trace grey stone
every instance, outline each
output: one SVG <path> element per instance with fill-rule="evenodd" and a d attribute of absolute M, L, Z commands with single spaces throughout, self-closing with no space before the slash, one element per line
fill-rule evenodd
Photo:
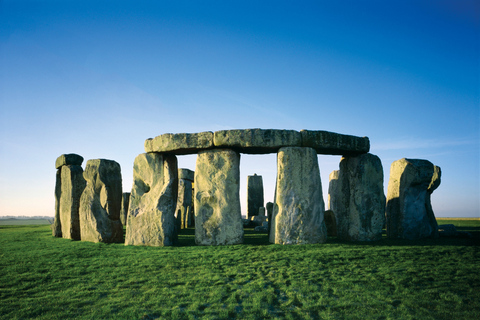
<path fill-rule="evenodd" d="M 266 215 L 266 208 L 264 207 L 260 207 L 258 211 L 258 216 L 266 217 L 265 218 L 265 219 L 267 218 Z"/>
<path fill-rule="evenodd" d="M 281 147 L 288 146 L 301 146 L 301 136 L 298 131 L 290 130 L 264 129 L 245 129 L 243 130 L 228 130 L 216 131 L 214 134 L 214 143 L 215 147 L 224 147 L 233 149 L 242 153 L 253 154 L 257 154 L 276 153 Z"/>
<path fill-rule="evenodd" d="M 177 202 L 178 188 L 178 173 L 177 160 L 176 156 L 157 153 L 148 153 L 138 155 L 134 162 L 133 184 L 130 199 L 130 205 L 128 213 L 125 245 L 132 245 L 157 246 L 168 246 L 172 245 L 176 242 L 175 223 L 175 211 Z"/>
<path fill-rule="evenodd" d="M 122 199 L 120 215 L 120 219 L 121 221 L 123 226 L 126 226 L 127 222 L 128 210 L 129 207 L 130 193 L 126 192 L 122 194 Z"/>
<path fill-rule="evenodd" d="M 178 198 L 177 202 L 176 213 L 177 225 L 182 229 L 192 226 L 193 214 L 193 198 L 192 194 L 193 190 L 192 184 L 192 180 L 183 179 L 179 179 L 178 194 Z"/>
<path fill-rule="evenodd" d="M 301 130 L 302 144 L 303 147 L 310 147 L 315 149 L 317 153 L 322 154 L 340 155 L 349 156 L 362 154 L 369 152 L 370 146 L 368 137 L 360 137 L 335 133 L 326 131 Z"/>
<path fill-rule="evenodd" d="M 55 168 L 58 169 L 62 166 L 67 165 L 76 165 L 80 166 L 84 160 L 82 156 L 75 154 L 63 154 L 56 159 Z"/>
<path fill-rule="evenodd" d="M 186 180 L 193 182 L 194 180 L 194 171 L 187 169 L 183 168 L 179 168 L 178 171 L 178 179 L 181 180 L 181 179 Z"/>
<path fill-rule="evenodd" d="M 382 230 L 385 223 L 385 198 L 383 184 L 383 168 L 380 159 L 376 156 L 368 153 L 357 156 L 343 157 L 341 160 L 336 191 L 330 194 L 331 208 L 335 214 L 336 220 L 337 237 L 341 239 L 352 241 L 376 241 L 382 239 Z"/>
<path fill-rule="evenodd" d="M 226 245 L 243 243 L 243 227 L 241 215 L 239 194 L 240 174 L 239 164 L 240 160 L 240 156 L 237 152 L 227 149 L 213 149 L 215 150 L 202 151 L 198 153 L 195 172 L 195 198 L 194 202 L 195 218 L 195 240 L 198 245 Z"/>
<path fill-rule="evenodd" d="M 80 240 L 80 222 L 79 215 L 80 199 L 86 185 L 86 182 L 83 176 L 83 168 L 79 165 L 63 165 L 60 170 L 61 170 L 61 193 L 59 207 L 59 212 L 62 235 L 63 238 L 75 240 Z"/>
<path fill-rule="evenodd" d="M 83 175 L 87 183 L 80 200 L 80 229 L 82 241 L 101 242 L 111 243 L 112 242 L 123 242 L 123 227 L 120 218 L 120 212 L 122 197 L 122 183 L 120 166 L 116 161 L 101 159 L 88 160 Z"/>
<path fill-rule="evenodd" d="M 62 234 L 60 218 L 60 209 L 61 187 L 61 169 L 57 169 L 56 176 L 55 193 L 55 213 L 54 222 L 52 225 L 52 235 L 55 237 L 62 237 Z"/>
<path fill-rule="evenodd" d="M 438 226 L 431 205 L 431 193 L 440 185 L 441 172 L 440 167 L 433 165 L 430 161 L 418 159 L 409 159 L 403 158 L 392 163 L 390 171 L 390 177 L 388 186 L 386 211 L 387 221 L 387 236 L 390 238 L 408 239 L 413 240 L 432 237 L 432 238 L 438 238 Z"/>
<path fill-rule="evenodd" d="M 264 193 L 262 176 L 254 174 L 253 176 L 247 176 L 247 217 L 257 216 L 259 213 L 259 208 L 263 207 L 264 203 Z"/>
<path fill-rule="evenodd" d="M 334 212 L 331 210 L 326 210 L 324 214 L 324 218 L 327 230 L 327 234 L 329 237 L 332 236 L 337 236 L 337 231 L 336 218 Z"/>
<path fill-rule="evenodd" d="M 280 149 L 277 155 L 277 173 L 275 197 L 274 211 L 272 217 L 270 236 L 270 241 L 279 244 L 301 244 L 322 243 L 326 241 L 327 236 L 327 232 L 324 220 L 324 205 L 318 160 L 315 150 L 311 148 L 295 147 L 286 147 Z"/>
<path fill-rule="evenodd" d="M 339 170 L 335 170 L 330 173 L 329 178 L 328 200 L 328 208 L 333 211 L 333 209 L 339 206 L 334 201 L 338 200 L 339 198 L 334 196 L 341 192 L 339 182 L 339 176 L 340 172 Z"/>
<path fill-rule="evenodd" d="M 148 153 L 152 152 L 169 153 L 179 155 L 190 154 L 194 154 L 201 150 L 208 149 L 213 147 L 213 132 L 201 132 L 199 133 L 180 133 L 174 134 L 168 133 L 160 135 L 152 139 L 147 139 L 145 142 L 145 151 Z"/>
<path fill-rule="evenodd" d="M 268 230 L 268 234 L 270 237 L 271 224 L 273 211 L 274 205 L 272 202 L 267 202 L 266 207 L 267 212 Z"/>

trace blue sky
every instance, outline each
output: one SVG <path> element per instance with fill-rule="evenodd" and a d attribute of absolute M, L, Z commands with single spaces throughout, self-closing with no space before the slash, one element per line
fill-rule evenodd
<path fill-rule="evenodd" d="M 324 130 L 370 137 L 372 153 L 378 155 L 383 163 L 386 191 L 391 163 L 404 157 L 426 159 L 442 168 L 442 182 L 431 198 L 436 216 L 480 217 L 480 3 L 474 0 L 398 1 L 20 1 L 2 0 L 0 5 L 0 215 L 54 215 L 55 158 L 64 153 L 77 153 L 88 159 L 104 158 L 115 160 L 121 164 L 124 192 L 131 191 L 134 157 L 144 151 L 143 140 L 165 133 L 212 131 L 227 129 L 260 128 Z M 272 201 L 276 171 L 276 155 L 257 156 L 241 155 L 241 199 L 244 212 L 247 175 L 255 173 L 263 175 L 266 201 Z M 329 173 L 338 168 L 339 156 L 318 156 L 325 200 Z M 196 156 L 180 156 L 178 166 L 194 169 Z"/>

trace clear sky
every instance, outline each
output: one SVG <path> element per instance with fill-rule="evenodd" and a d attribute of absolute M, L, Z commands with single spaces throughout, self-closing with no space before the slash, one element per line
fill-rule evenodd
<path fill-rule="evenodd" d="M 429 160 L 442 168 L 442 183 L 432 196 L 433 209 L 438 217 L 480 217 L 480 2 L 476 0 L 255 1 L 54 1 L 0 0 L 0 215 L 54 215 L 55 158 L 64 153 L 78 153 L 87 160 L 101 158 L 116 160 L 121 165 L 124 193 L 131 190 L 134 158 L 144 151 L 144 140 L 165 133 L 213 131 L 225 129 L 260 128 L 325 130 L 371 138 L 371 152 L 381 157 L 387 187 L 391 162 L 405 157 Z M 241 197 L 244 214 L 247 175 L 263 175 L 266 201 L 272 201 L 276 174 L 276 155 L 241 157 Z M 318 156 L 325 200 L 329 173 L 338 168 L 340 156 Z M 195 156 L 179 156 L 179 167 L 195 169 Z"/>

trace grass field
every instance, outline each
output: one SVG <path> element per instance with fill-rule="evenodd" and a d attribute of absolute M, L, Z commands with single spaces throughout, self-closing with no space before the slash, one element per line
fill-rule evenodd
<path fill-rule="evenodd" d="M 327 243 L 319 245 L 285 246 L 268 244 L 267 237 L 247 229 L 244 245 L 213 247 L 194 246 L 194 229 L 187 229 L 181 233 L 178 246 L 161 248 L 125 246 L 121 244 L 98 244 L 53 238 L 49 226 L 43 225 L 30 226 L 20 225 L 0 226 L 0 319 L 271 319 L 480 319 L 480 221 L 450 220 L 459 230 L 472 232 L 473 238 L 443 238 L 435 240 L 409 241 L 395 241 L 386 239 L 373 243 L 349 243 L 330 238 Z"/>

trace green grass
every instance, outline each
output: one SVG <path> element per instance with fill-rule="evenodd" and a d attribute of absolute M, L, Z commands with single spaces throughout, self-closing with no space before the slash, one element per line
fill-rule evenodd
<path fill-rule="evenodd" d="M 92 243 L 53 238 L 49 226 L 0 226 L 0 319 L 234 319 L 450 319 L 480 319 L 480 253 L 479 249 L 480 221 L 473 225 L 465 226 L 476 236 L 471 239 L 442 238 L 437 240 L 399 241 L 384 239 L 375 243 L 350 243 L 331 238 L 323 245 L 282 246 L 268 244 L 267 237 L 247 229 L 244 245 L 213 247 L 194 246 L 194 229 L 187 229 L 181 233 L 178 246 L 161 248 Z"/>
<path fill-rule="evenodd" d="M 0 219 L 0 226 L 5 225 L 49 225 L 54 221 L 53 217 L 51 220 L 43 219 Z"/>

